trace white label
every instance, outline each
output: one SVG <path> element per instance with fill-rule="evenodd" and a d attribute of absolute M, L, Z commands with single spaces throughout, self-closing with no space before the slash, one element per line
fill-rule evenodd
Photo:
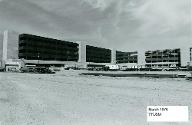
<path fill-rule="evenodd" d="M 147 106 L 147 121 L 150 122 L 188 122 L 188 114 L 189 116 L 188 110 L 188 106 Z"/>

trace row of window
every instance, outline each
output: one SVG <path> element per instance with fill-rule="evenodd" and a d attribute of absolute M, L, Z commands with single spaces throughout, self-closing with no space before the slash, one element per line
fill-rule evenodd
<path fill-rule="evenodd" d="M 64 45 L 68 44 L 69 45 L 79 45 L 76 43 L 70 42 L 68 41 L 64 41 L 55 39 L 49 38 L 38 36 L 27 34 L 21 34 L 19 37 L 19 42 L 25 41 L 33 43 L 39 43 L 43 44 L 43 43 L 47 44 L 51 44 Z"/>
<path fill-rule="evenodd" d="M 116 60 L 116 63 L 137 63 L 139 61 L 135 60 Z"/>
<path fill-rule="evenodd" d="M 54 60 L 57 61 L 77 61 L 78 59 L 79 58 L 69 57 L 66 58 L 62 57 L 64 58 L 58 57 L 40 57 L 26 56 L 20 56 L 20 58 L 23 58 L 29 60 L 45 60 L 50 61 Z"/>
<path fill-rule="evenodd" d="M 111 50 L 109 49 L 102 48 L 90 46 L 88 45 L 86 45 L 86 61 L 88 62 L 103 63 L 110 63 L 111 61 Z"/>
<path fill-rule="evenodd" d="M 137 63 L 137 52 L 126 52 L 116 51 L 116 63 Z"/>

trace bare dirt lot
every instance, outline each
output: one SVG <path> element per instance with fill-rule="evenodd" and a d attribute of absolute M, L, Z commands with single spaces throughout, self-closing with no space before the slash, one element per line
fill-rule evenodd
<path fill-rule="evenodd" d="M 0 73 L 0 125 L 192 125 L 192 82 L 184 79 L 169 79 L 147 78 L 118 78 L 98 76 L 78 76 L 79 71 L 65 71 L 54 74 L 42 74 L 8 73 Z M 146 107 L 150 105 L 179 106 L 189 106 L 189 122 L 185 123 L 149 123 L 146 119 Z"/>

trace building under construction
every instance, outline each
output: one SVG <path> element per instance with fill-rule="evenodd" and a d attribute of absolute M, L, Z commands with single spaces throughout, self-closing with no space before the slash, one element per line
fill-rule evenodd
<path fill-rule="evenodd" d="M 164 50 L 160 50 L 150 51 L 146 51 L 145 54 L 146 67 L 157 67 L 161 68 L 166 67 L 180 67 L 181 65 L 181 54 L 180 49 L 166 49 Z"/>

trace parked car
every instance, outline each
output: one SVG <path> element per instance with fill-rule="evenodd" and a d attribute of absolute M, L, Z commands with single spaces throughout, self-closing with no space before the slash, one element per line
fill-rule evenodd
<path fill-rule="evenodd" d="M 31 68 L 25 67 L 23 69 L 23 66 L 20 70 L 22 71 L 20 72 L 27 73 L 33 73 L 46 74 L 53 74 L 56 73 L 48 68 L 50 67 L 35 67 Z"/>
<path fill-rule="evenodd" d="M 5 68 L 0 68 L 0 72 L 4 72 L 5 70 Z"/>
<path fill-rule="evenodd" d="M 37 67 L 34 69 L 34 73 L 39 73 L 42 74 L 40 73 L 45 74 L 54 74 L 55 72 L 51 70 L 47 67 Z"/>

